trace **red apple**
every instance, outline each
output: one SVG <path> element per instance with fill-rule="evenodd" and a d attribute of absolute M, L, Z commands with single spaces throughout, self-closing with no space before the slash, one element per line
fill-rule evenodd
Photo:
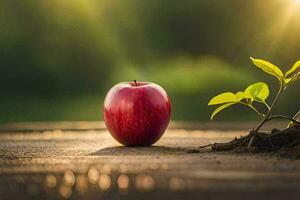
<path fill-rule="evenodd" d="M 171 103 L 167 94 L 163 88 L 156 84 L 148 82 L 135 82 L 128 82 L 120 83 L 111 88 L 106 96 L 104 103 L 104 109 L 103 113 L 106 126 L 112 136 L 120 143 L 127 146 L 148 146 L 158 141 L 166 129 L 169 123 L 171 114 Z"/>

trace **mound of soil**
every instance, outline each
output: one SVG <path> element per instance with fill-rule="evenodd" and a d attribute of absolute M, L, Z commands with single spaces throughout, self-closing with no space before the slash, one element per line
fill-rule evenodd
<path fill-rule="evenodd" d="M 264 152 L 273 153 L 280 156 L 289 157 L 300 158 L 300 125 L 294 125 L 294 126 L 282 130 L 274 129 L 270 132 L 260 132 L 250 131 L 248 135 L 239 138 L 235 138 L 235 139 L 227 143 L 217 143 L 209 145 L 213 151 L 231 151 L 237 153 L 244 153 L 248 152 L 253 153 L 262 153 Z"/>

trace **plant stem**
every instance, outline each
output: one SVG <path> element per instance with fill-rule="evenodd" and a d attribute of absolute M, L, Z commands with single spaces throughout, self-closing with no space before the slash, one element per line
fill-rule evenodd
<path fill-rule="evenodd" d="M 268 110 L 270 110 L 270 106 L 265 102 L 262 103 L 267 107 Z"/>
<path fill-rule="evenodd" d="M 274 119 L 286 119 L 293 122 L 293 123 L 300 124 L 300 122 L 295 119 L 291 118 L 287 116 L 280 115 L 276 115 L 276 116 L 269 117 L 266 121 L 266 122 Z"/>
<path fill-rule="evenodd" d="M 296 120 L 297 118 L 300 114 L 300 110 L 294 115 L 293 119 Z"/>
<path fill-rule="evenodd" d="M 242 102 L 238 102 L 241 104 L 249 107 L 253 110 L 258 114 L 262 116 L 262 117 L 266 116 L 264 115 L 266 114 L 262 113 L 256 109 L 253 105 Z"/>
<path fill-rule="evenodd" d="M 258 132 L 259 130 L 270 117 L 274 107 L 278 100 L 278 99 L 283 91 L 284 89 L 284 84 L 281 82 L 280 81 L 280 86 L 276 96 L 273 101 L 270 107 L 270 108 L 264 118 L 258 125 L 255 130 L 255 132 Z"/>
<path fill-rule="evenodd" d="M 255 111 L 255 112 L 263 117 L 265 117 L 265 114 L 262 113 L 257 110 L 254 106 L 250 105 L 248 106 Z"/>

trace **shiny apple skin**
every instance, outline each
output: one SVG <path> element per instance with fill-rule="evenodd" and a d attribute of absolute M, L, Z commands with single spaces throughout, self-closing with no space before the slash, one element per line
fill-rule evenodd
<path fill-rule="evenodd" d="M 127 146 L 149 146 L 158 141 L 168 127 L 171 115 L 171 102 L 165 90 L 157 84 L 145 82 L 124 82 L 116 85 L 110 89 L 104 101 L 104 108 L 103 113 L 106 126 L 112 136 L 120 143 Z"/>

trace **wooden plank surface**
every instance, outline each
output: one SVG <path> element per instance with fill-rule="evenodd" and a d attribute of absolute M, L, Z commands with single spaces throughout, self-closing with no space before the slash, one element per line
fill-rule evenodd
<path fill-rule="evenodd" d="M 281 199 L 285 198 L 300 199 L 300 161 L 262 155 L 234 155 L 227 153 L 217 153 L 204 150 L 199 151 L 196 147 L 209 143 L 227 141 L 234 137 L 246 134 L 251 124 L 245 125 L 239 130 L 235 124 L 224 124 L 223 128 L 219 125 L 214 128 L 213 124 L 203 124 L 173 123 L 169 129 L 157 144 L 151 147 L 130 148 L 122 146 L 115 142 L 104 128 L 102 123 L 92 122 L 70 122 L 66 123 L 32 123 L 10 124 L 0 126 L 0 199 L 112 199 L 198 199 L 202 198 L 211 199 L 219 198 L 226 199 Z"/>

